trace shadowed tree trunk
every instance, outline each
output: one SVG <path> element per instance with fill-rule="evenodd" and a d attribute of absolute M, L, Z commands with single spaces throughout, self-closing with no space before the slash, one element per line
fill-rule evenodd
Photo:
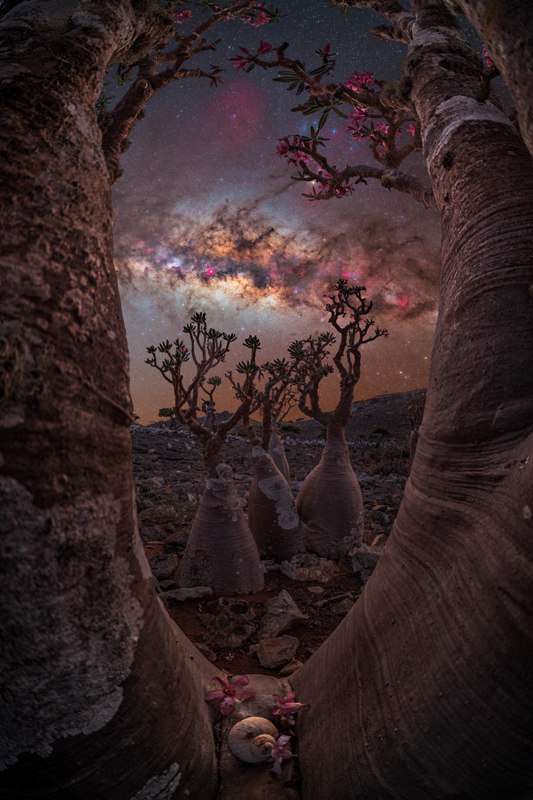
<path fill-rule="evenodd" d="M 248 506 L 249 525 L 261 554 L 268 558 L 273 558 L 279 561 L 288 560 L 298 553 L 305 552 L 304 530 L 297 512 L 290 487 L 285 477 L 280 471 L 271 456 L 261 447 L 253 447 L 254 473 L 249 493 Z"/>
<path fill-rule="evenodd" d="M 456 4 L 470 20 L 487 46 L 494 61 L 512 95 L 522 135 L 531 155 L 533 155 L 533 16 L 531 3 L 520 0 L 508 0 L 497 2 L 487 2 L 487 0 L 456 0 Z"/>
<path fill-rule="evenodd" d="M 231 466 L 222 463 L 211 470 L 199 505 L 178 572 L 178 582 L 183 587 L 210 586 L 216 594 L 246 594 L 260 591 L 264 585 L 264 575 L 257 546 L 251 531 L 235 488 Z"/>
<path fill-rule="evenodd" d="M 135 13 L 129 1 L 65 2 L 23 2 L 0 18 L 0 83 L 2 114 L 0 133 L 0 217 L 2 221 L 2 380 L 0 481 L 2 584 L 0 677 L 2 702 L 0 794 L 5 797 L 80 800 L 91 798 L 211 798 L 216 786 L 216 761 L 211 722 L 203 696 L 203 678 L 215 672 L 168 618 L 156 596 L 136 526 L 129 425 L 132 420 L 128 383 L 127 347 L 112 259 L 110 185 L 94 108 L 108 63 L 126 54 L 142 35 L 155 41 L 169 20 Z"/>
<path fill-rule="evenodd" d="M 479 84 L 475 61 L 441 2 L 420 2 L 406 68 L 422 129 L 425 156 L 443 223 L 441 297 L 425 414 L 406 493 L 385 552 L 353 611 L 293 680 L 300 699 L 311 704 L 301 719 L 299 748 L 304 797 L 377 800 L 524 798 L 533 790 L 533 662 L 532 595 L 533 456 L 533 301 L 529 287 L 533 281 L 533 175 L 529 154 L 508 121 L 491 103 L 476 100 Z"/>
<path fill-rule="evenodd" d="M 326 428 L 326 443 L 320 461 L 307 476 L 297 497 L 297 508 L 301 518 L 306 527 L 306 542 L 310 550 L 324 557 L 337 558 L 362 543 L 364 527 L 364 515 L 363 500 L 359 483 L 352 466 L 344 428 L 331 419 Z"/>

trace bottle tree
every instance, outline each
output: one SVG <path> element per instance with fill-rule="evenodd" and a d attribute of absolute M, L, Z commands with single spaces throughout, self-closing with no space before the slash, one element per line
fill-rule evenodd
<path fill-rule="evenodd" d="M 251 352 L 248 360 L 239 362 L 237 369 L 244 377 L 239 405 L 234 413 L 224 422 L 216 422 L 213 405 L 214 392 L 220 384 L 220 378 L 209 374 L 224 362 L 232 344 L 236 339 L 236 335 L 209 328 L 205 312 L 196 312 L 183 330 L 188 339 L 187 344 L 180 338 L 147 348 L 149 356 L 146 360 L 172 387 L 174 398 L 174 416 L 182 424 L 186 425 L 200 442 L 207 476 L 206 483 L 179 568 L 178 582 L 182 587 L 209 586 L 217 594 L 246 593 L 260 590 L 265 582 L 256 546 L 247 524 L 233 481 L 231 467 L 223 461 L 223 449 L 227 434 L 236 427 L 248 413 L 253 397 L 253 385 L 258 369 L 256 362 L 260 341 L 256 336 L 249 336 L 243 344 Z M 198 418 L 202 405 L 207 412 L 203 422 Z"/>
<path fill-rule="evenodd" d="M 266 377 L 266 381 L 261 404 L 263 430 L 262 435 L 262 444 L 264 449 L 268 451 L 278 468 L 289 483 L 291 477 L 289 464 L 287 459 L 280 428 L 287 416 L 297 405 L 297 394 L 291 380 L 291 366 L 288 360 L 284 358 L 279 358 L 265 364 L 262 368 Z"/>
<path fill-rule="evenodd" d="M 326 443 L 320 462 L 307 476 L 297 497 L 297 509 L 306 528 L 308 548 L 322 556 L 338 558 L 362 543 L 364 527 L 363 502 L 360 487 L 351 463 L 345 432 L 350 417 L 355 387 L 360 378 L 361 364 L 361 348 L 370 342 L 387 335 L 387 331 L 376 326 L 373 319 L 366 316 L 372 311 L 372 303 L 364 296 L 365 288 L 340 279 L 336 284 L 334 292 L 327 296 L 326 310 L 333 330 L 293 342 L 289 348 L 295 385 L 299 393 L 299 408 L 307 416 L 318 422 L 326 430 Z M 327 412 L 323 410 L 319 391 L 323 378 L 336 371 L 339 381 L 339 397 L 335 410 Z"/>
<path fill-rule="evenodd" d="M 305 551 L 305 531 L 297 512 L 289 481 L 289 467 L 285 454 L 282 441 L 276 428 L 295 405 L 296 393 L 291 382 L 291 364 L 285 359 L 276 359 L 262 365 L 261 370 L 266 382 L 258 398 L 257 407 L 262 412 L 262 432 L 260 438 L 250 427 L 249 436 L 252 444 L 253 474 L 248 500 L 248 522 L 261 554 L 279 561 L 289 559 L 296 554 Z"/>

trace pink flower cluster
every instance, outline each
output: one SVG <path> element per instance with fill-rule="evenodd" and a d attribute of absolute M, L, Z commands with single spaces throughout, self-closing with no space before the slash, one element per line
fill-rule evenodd
<path fill-rule="evenodd" d="M 214 687 L 206 692 L 206 701 L 217 705 L 219 712 L 224 716 L 229 716 L 234 710 L 237 704 L 246 700 L 251 699 L 255 696 L 253 690 L 245 688 L 249 685 L 249 678 L 244 675 L 237 675 L 233 676 L 228 676 L 227 680 L 216 675 L 214 679 L 221 687 Z"/>
<path fill-rule="evenodd" d="M 283 761 L 293 757 L 290 745 L 290 735 L 281 735 L 277 738 L 276 742 L 272 748 L 271 752 L 274 763 L 272 769 L 275 774 L 281 777 L 282 771 L 282 765 Z"/>
<path fill-rule="evenodd" d="M 349 119 L 348 130 L 354 138 L 365 138 L 368 134 L 368 130 L 365 126 L 367 121 L 368 109 L 359 105 L 358 107 L 354 108 L 350 115 Z"/>
<path fill-rule="evenodd" d="M 363 72 L 359 73 L 354 73 L 344 84 L 345 87 L 355 92 L 360 92 L 368 89 L 375 81 L 373 73 L 369 72 Z"/>
<path fill-rule="evenodd" d="M 279 696 L 275 695 L 274 698 L 277 702 L 272 711 L 273 716 L 278 717 L 283 722 L 291 726 L 295 724 L 295 717 L 300 710 L 306 706 L 303 703 L 296 701 L 294 692 L 290 691 L 284 696 Z"/>
<path fill-rule="evenodd" d="M 253 64 L 255 56 L 259 55 L 263 55 L 272 51 L 273 47 L 269 42 L 262 40 L 260 43 L 256 53 L 251 53 L 246 47 L 239 47 L 241 53 L 231 58 L 230 59 L 236 69 L 246 69 L 249 65 Z"/>
<path fill-rule="evenodd" d="M 313 162 L 312 158 L 305 150 L 301 149 L 304 145 L 302 138 L 298 134 L 291 137 L 290 136 L 280 139 L 277 146 L 276 151 L 278 155 L 286 157 L 292 163 L 296 164 Z"/>
<path fill-rule="evenodd" d="M 192 11 L 190 10 L 182 10 L 182 11 L 176 13 L 176 22 L 177 24 L 181 24 L 188 19 L 192 18 Z"/>
<path fill-rule="evenodd" d="M 265 10 L 265 4 L 262 2 L 257 2 L 253 8 L 254 13 L 248 16 L 244 17 L 244 19 L 246 22 L 254 27 L 258 27 L 262 26 L 271 22 L 271 17 Z"/>
<path fill-rule="evenodd" d="M 381 121 L 375 127 L 375 132 L 381 137 L 387 138 L 390 134 L 390 127 L 389 123 Z"/>

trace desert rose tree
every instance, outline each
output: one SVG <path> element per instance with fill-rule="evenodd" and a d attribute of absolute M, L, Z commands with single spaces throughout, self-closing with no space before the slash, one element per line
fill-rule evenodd
<path fill-rule="evenodd" d="M 305 528 L 298 515 L 289 482 L 290 476 L 289 467 L 277 426 L 284 419 L 296 402 L 296 394 L 291 381 L 291 364 L 285 359 L 276 359 L 263 365 L 261 369 L 265 382 L 257 403 L 262 413 L 262 433 L 260 439 L 250 426 L 249 435 L 252 445 L 253 475 L 248 498 L 248 522 L 261 554 L 279 561 L 290 559 L 294 555 L 305 551 Z"/>
<path fill-rule="evenodd" d="M 265 385 L 262 395 L 261 411 L 262 415 L 262 444 L 264 449 L 268 451 L 278 468 L 289 483 L 291 478 L 289 464 L 287 459 L 280 428 L 282 423 L 297 404 L 297 394 L 291 379 L 291 364 L 287 359 L 281 358 L 265 363 L 262 368 L 265 378 Z"/>
<path fill-rule="evenodd" d="M 307 476 L 297 497 L 297 508 L 306 530 L 308 548 L 322 556 L 338 558 L 362 543 L 364 524 L 362 495 L 351 461 L 345 434 L 345 429 L 350 417 L 355 387 L 360 378 L 361 360 L 361 348 L 370 342 L 387 335 L 387 331 L 375 326 L 374 320 L 366 316 L 372 311 L 372 303 L 364 295 L 365 288 L 340 279 L 326 305 L 330 323 L 335 332 L 327 332 L 291 343 L 289 350 L 292 361 L 294 381 L 300 396 L 299 407 L 304 414 L 320 423 L 326 431 L 326 443 L 320 462 Z M 326 412 L 321 409 L 319 390 L 322 379 L 333 371 L 337 372 L 339 379 L 339 398 L 334 411 Z M 334 344 L 333 367 L 329 360 Z"/>
<path fill-rule="evenodd" d="M 0 484 L 3 568 L 1 673 L 3 705 L 1 791 L 8 796 L 80 800 L 93 796 L 213 799 L 217 793 L 216 747 L 203 691 L 214 670 L 169 619 L 154 591 L 137 532 L 133 500 L 127 348 L 112 262 L 110 184 L 94 107 L 108 66 L 137 58 L 140 46 L 155 49 L 172 21 L 160 7 L 113 0 L 63 4 L 29 0 L 0 6 L 0 85 L 3 121 L 0 137 L 0 217 L 2 221 L 2 379 Z M 514 126 L 487 93 L 483 64 L 466 42 L 448 6 L 436 0 L 415 0 L 413 4 L 366 0 L 365 4 L 384 14 L 386 35 L 408 45 L 399 97 L 416 115 L 435 201 L 443 220 L 441 293 L 427 404 L 410 479 L 387 549 L 354 610 L 293 679 L 299 698 L 310 704 L 297 723 L 303 799 L 447 800 L 451 797 L 522 800 L 533 784 L 532 559 L 533 313 L 532 309 L 533 181 L 530 156 Z M 504 21 L 492 3 L 490 34 L 496 42 Z M 513 50 L 507 60 L 520 74 L 523 50 Z M 532 128 L 525 103 L 519 110 L 531 140 Z M 83 121 L 71 137 L 64 120 Z"/>
<path fill-rule="evenodd" d="M 256 545 L 250 531 L 234 486 L 231 467 L 223 462 L 223 448 L 228 433 L 235 428 L 248 413 L 253 397 L 253 383 L 258 370 L 256 363 L 257 352 L 260 348 L 259 339 L 251 335 L 243 344 L 250 350 L 250 360 L 238 362 L 237 370 L 244 376 L 239 407 L 226 421 L 216 422 L 213 405 L 214 393 L 221 380 L 210 373 L 224 362 L 231 345 L 236 339 L 235 334 L 222 332 L 208 326 L 205 313 L 197 311 L 183 330 L 188 339 L 187 344 L 180 338 L 147 348 L 149 356 L 146 362 L 160 373 L 172 387 L 174 396 L 174 416 L 181 423 L 186 425 L 201 443 L 207 476 L 205 489 L 200 502 L 180 565 L 178 580 L 182 587 L 209 586 L 218 594 L 246 593 L 257 591 L 263 587 L 264 579 Z M 208 412 L 203 422 L 197 417 L 202 409 Z"/>

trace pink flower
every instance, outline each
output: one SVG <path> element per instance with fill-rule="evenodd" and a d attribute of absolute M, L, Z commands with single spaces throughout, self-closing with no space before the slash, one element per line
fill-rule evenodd
<path fill-rule="evenodd" d="M 264 10 L 264 3 L 260 2 L 255 5 L 253 10 L 257 13 L 244 17 L 246 22 L 254 27 L 259 27 L 266 24 L 270 23 L 271 19 L 270 15 Z"/>
<path fill-rule="evenodd" d="M 279 717 L 283 721 L 291 725 L 295 724 L 294 718 L 301 709 L 305 707 L 305 704 L 296 701 L 294 692 L 289 691 L 285 696 L 274 696 L 274 698 L 277 702 L 272 711 L 273 716 Z"/>
<path fill-rule="evenodd" d="M 361 73 L 354 73 L 344 84 L 345 87 L 355 92 L 359 92 L 364 90 L 371 86 L 374 82 L 374 75 L 370 72 L 363 72 Z"/>
<path fill-rule="evenodd" d="M 283 761 L 294 757 L 290 747 L 290 736 L 286 735 L 280 735 L 278 738 L 272 748 L 271 752 L 274 763 L 272 771 L 280 777 L 282 773 L 282 763 Z"/>
<path fill-rule="evenodd" d="M 248 56 L 239 55 L 229 59 L 233 64 L 234 67 L 239 70 L 244 69 L 249 65 L 250 61 Z"/>
<path fill-rule="evenodd" d="M 263 41 L 261 41 L 258 50 L 258 54 L 264 54 L 269 52 L 272 50 L 272 46 L 269 42 Z"/>
<path fill-rule="evenodd" d="M 234 711 L 236 704 L 252 698 L 256 695 L 251 689 L 244 688 L 249 685 L 249 678 L 244 675 L 228 676 L 227 680 L 216 675 L 214 679 L 221 687 L 216 687 L 209 689 L 206 693 L 205 697 L 206 701 L 218 705 L 219 712 L 224 716 L 228 716 Z"/>
<path fill-rule="evenodd" d="M 348 129 L 354 138 L 365 138 L 368 132 L 365 127 L 368 111 L 365 107 L 355 107 L 350 115 Z"/>
<path fill-rule="evenodd" d="M 384 122 L 379 122 L 375 127 L 375 131 L 380 135 L 384 137 L 388 137 L 390 133 L 390 126 L 388 123 Z"/>
<path fill-rule="evenodd" d="M 495 63 L 485 45 L 482 50 L 482 57 L 487 68 L 491 70 L 494 66 L 495 68 Z"/>
<path fill-rule="evenodd" d="M 179 24 L 183 23 L 186 20 L 192 17 L 192 11 L 190 10 L 185 10 L 178 12 L 176 15 L 176 23 Z"/>
<path fill-rule="evenodd" d="M 286 156 L 289 151 L 289 144 L 287 138 L 279 140 L 276 149 L 277 154 L 281 156 Z"/>

